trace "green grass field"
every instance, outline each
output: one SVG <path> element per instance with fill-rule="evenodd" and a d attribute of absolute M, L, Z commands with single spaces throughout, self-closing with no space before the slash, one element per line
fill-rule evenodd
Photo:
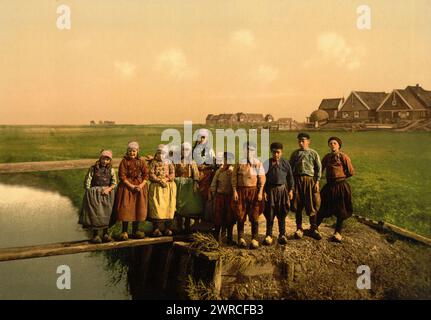
<path fill-rule="evenodd" d="M 371 132 L 311 132 L 312 146 L 322 157 L 328 150 L 326 143 L 328 136 L 336 135 L 343 139 L 343 150 L 350 155 L 357 174 L 350 180 L 353 190 L 355 213 L 389 222 L 427 236 L 431 236 L 431 172 L 428 167 L 431 162 L 431 133 Z M 0 162 L 15 162 L 97 158 L 99 151 L 103 148 L 112 148 L 115 157 L 121 157 L 124 153 L 128 141 L 135 139 L 141 143 L 141 154 L 153 154 L 156 147 L 160 142 L 160 134 L 167 127 L 159 126 L 117 126 L 113 127 L 65 126 L 54 127 L 34 126 L 0 126 Z M 85 170 L 72 170 L 68 171 L 45 172 L 18 174 L 0 174 L 0 182 L 36 186 L 57 191 L 71 199 L 78 208 L 83 192 L 82 186 Z M 287 158 L 297 146 L 295 132 L 271 132 L 270 141 L 281 141 L 285 146 L 285 154 Z"/>

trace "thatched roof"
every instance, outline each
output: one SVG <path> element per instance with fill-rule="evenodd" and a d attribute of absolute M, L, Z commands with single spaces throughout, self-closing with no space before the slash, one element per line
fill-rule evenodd
<path fill-rule="evenodd" d="M 338 110 L 338 109 L 340 105 L 343 100 L 343 98 L 331 98 L 329 99 L 322 99 L 318 109 L 323 110 Z"/>
<path fill-rule="evenodd" d="M 382 92 L 369 92 L 357 91 L 353 91 L 354 94 L 358 97 L 361 102 L 363 102 L 366 107 L 371 110 L 376 110 L 385 99 L 388 95 L 388 93 Z"/>
<path fill-rule="evenodd" d="M 428 91 L 424 89 L 418 84 L 415 86 L 408 86 L 404 89 L 407 91 L 411 92 L 423 105 L 427 107 L 431 107 L 431 91 Z"/>

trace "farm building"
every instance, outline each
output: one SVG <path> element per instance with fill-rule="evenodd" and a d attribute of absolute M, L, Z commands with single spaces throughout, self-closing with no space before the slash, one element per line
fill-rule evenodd
<path fill-rule="evenodd" d="M 382 92 L 372 92 L 356 91 L 352 91 L 348 97 L 345 100 L 340 110 L 339 110 L 337 118 L 342 121 L 357 122 L 377 122 L 377 109 L 383 101 L 388 95 L 388 93 Z"/>
<path fill-rule="evenodd" d="M 337 116 L 340 109 L 343 104 L 344 100 L 344 98 L 333 98 L 329 99 L 323 99 L 320 104 L 318 109 L 327 112 L 329 117 L 329 121 L 338 119 L 337 118 Z"/>
<path fill-rule="evenodd" d="M 233 114 L 208 114 L 206 118 L 206 125 L 219 125 L 224 126 L 228 125 L 249 124 L 261 124 L 263 125 L 274 121 L 274 117 L 272 115 L 268 114 L 264 116 L 263 114 L 247 113 L 237 113 Z"/>
<path fill-rule="evenodd" d="M 398 122 L 402 120 L 418 120 L 426 118 L 427 114 L 430 115 L 431 105 L 431 92 L 424 90 L 420 87 L 411 87 L 409 86 L 405 89 L 394 89 L 381 103 L 377 110 L 379 121 L 385 123 L 394 122 Z"/>

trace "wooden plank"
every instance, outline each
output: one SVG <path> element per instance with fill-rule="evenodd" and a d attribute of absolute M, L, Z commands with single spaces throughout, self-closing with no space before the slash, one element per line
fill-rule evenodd
<path fill-rule="evenodd" d="M 101 251 L 124 248 L 158 244 L 167 243 L 171 243 L 178 240 L 187 240 L 189 236 L 171 236 L 169 237 L 161 237 L 153 238 L 135 239 L 124 241 L 117 241 L 99 244 L 93 244 L 86 240 L 81 241 L 57 243 L 41 245 L 0 249 L 0 261 L 7 261 L 25 259 L 45 257 L 59 255 L 64 255 L 81 253 L 86 252 Z"/>
<path fill-rule="evenodd" d="M 360 222 L 370 226 L 380 231 L 391 232 L 398 235 L 398 236 L 424 244 L 431 247 L 431 239 L 417 234 L 413 232 L 394 225 L 383 221 L 375 221 L 371 219 L 358 215 L 354 214 L 353 216 Z"/>
<path fill-rule="evenodd" d="M 79 159 L 75 160 L 53 161 L 28 162 L 8 163 L 0 163 L 0 173 L 13 173 L 28 172 L 51 171 L 65 170 L 78 169 L 87 169 L 95 163 L 98 159 Z M 113 158 L 113 166 L 118 168 L 121 158 Z"/>

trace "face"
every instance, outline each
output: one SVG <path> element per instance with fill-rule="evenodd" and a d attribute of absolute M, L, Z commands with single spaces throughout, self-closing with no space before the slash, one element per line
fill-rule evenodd
<path fill-rule="evenodd" d="M 339 150 L 340 148 L 340 147 L 339 143 L 335 140 L 330 140 L 328 144 L 332 152 L 335 152 Z"/>
<path fill-rule="evenodd" d="M 201 136 L 199 140 L 200 144 L 204 144 L 207 140 L 207 137 L 205 136 Z"/>
<path fill-rule="evenodd" d="M 256 154 L 256 150 L 252 148 L 250 148 L 247 150 L 249 159 L 250 159 L 254 158 Z"/>
<path fill-rule="evenodd" d="M 281 159 L 282 155 L 282 150 L 280 149 L 273 149 L 272 151 L 272 155 L 273 159 L 277 161 Z"/>
<path fill-rule="evenodd" d="M 182 147 L 181 150 L 181 154 L 183 158 L 186 157 L 190 156 L 191 150 L 189 147 Z"/>
<path fill-rule="evenodd" d="M 136 149 L 128 149 L 128 156 L 131 158 L 136 158 L 138 154 L 138 150 Z"/>
<path fill-rule="evenodd" d="M 108 157 L 105 156 L 101 157 L 100 161 L 101 165 L 106 167 L 111 161 L 112 160 Z"/>
<path fill-rule="evenodd" d="M 310 144 L 310 140 L 305 138 L 301 138 L 303 139 L 299 139 L 298 142 L 299 147 L 303 150 L 308 149 Z"/>

